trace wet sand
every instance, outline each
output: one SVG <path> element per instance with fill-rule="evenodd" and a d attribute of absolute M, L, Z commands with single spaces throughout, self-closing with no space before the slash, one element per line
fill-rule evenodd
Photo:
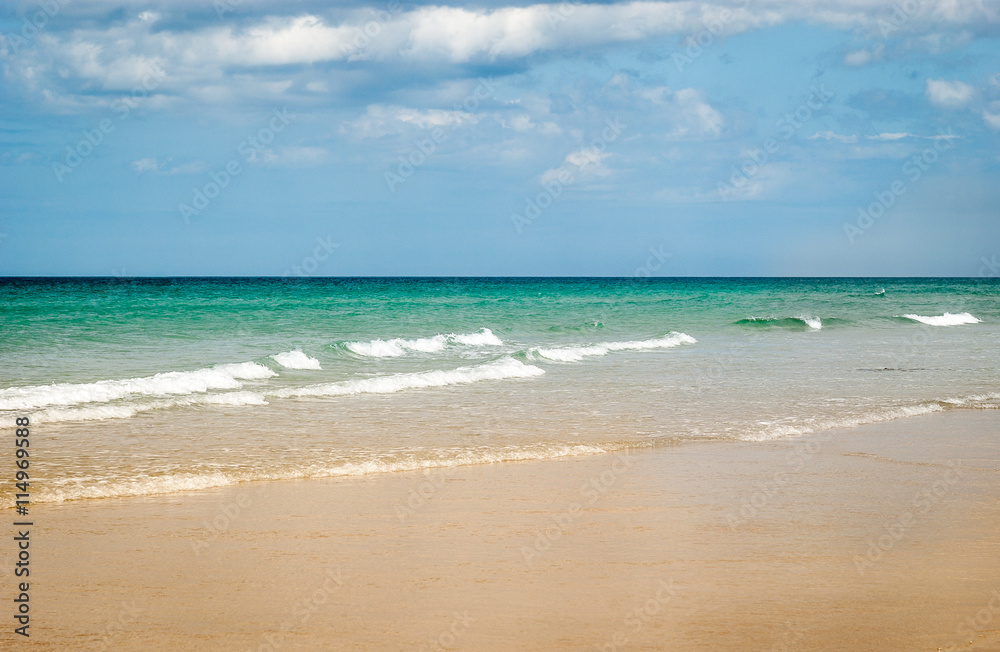
<path fill-rule="evenodd" d="M 1000 412 L 956 411 L 789 440 L 760 443 L 706 442 L 554 461 L 514 463 L 356 478 L 248 484 L 160 497 L 95 500 L 33 507 L 31 649 L 339 650 L 450 649 L 491 650 L 925 650 L 949 649 L 1000 650 Z M 11 544 L 3 548 L 6 568 L 13 565 Z M 0 641 L 17 644 L 10 624 Z M 10 605 L 12 585 L 5 581 L 3 599 Z"/>

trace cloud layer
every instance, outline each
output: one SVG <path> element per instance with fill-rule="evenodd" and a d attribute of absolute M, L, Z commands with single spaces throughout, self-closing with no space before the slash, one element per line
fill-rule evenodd
<path fill-rule="evenodd" d="M 99 104 L 104 93 L 130 91 L 156 69 L 165 71 L 160 93 L 181 95 L 198 102 L 224 102 L 251 94 L 266 98 L 303 92 L 332 93 L 363 65 L 399 65 L 424 69 L 470 65 L 495 65 L 553 52 L 573 52 L 673 37 L 681 47 L 687 37 L 717 39 L 782 23 L 807 22 L 853 30 L 874 45 L 845 55 L 847 65 L 863 66 L 882 57 L 884 38 L 910 35 L 928 48 L 984 33 L 995 33 L 1000 19 L 1000 5 L 985 1 L 925 0 L 910 14 L 891 4 L 869 0 L 830 0 L 808 3 L 786 0 L 718 2 L 625 2 L 609 4 L 539 4 L 482 9 L 429 5 L 402 11 L 398 5 L 345 8 L 334 13 L 310 2 L 291 3 L 269 15 L 261 3 L 221 4 L 231 10 L 193 20 L 188 14 L 198 5 L 187 2 L 149 4 L 134 2 L 131 15 L 113 21 L 103 18 L 112 4 L 94 1 L 61 5 L 39 30 L 29 30 L 27 16 L 21 29 L 9 32 L 0 44 L 8 80 L 38 93 L 87 97 Z M 940 103 L 957 102 L 962 98 L 942 86 L 928 87 L 928 95 Z M 300 71 L 308 66 L 336 65 L 335 72 L 318 68 L 303 76 Z"/>

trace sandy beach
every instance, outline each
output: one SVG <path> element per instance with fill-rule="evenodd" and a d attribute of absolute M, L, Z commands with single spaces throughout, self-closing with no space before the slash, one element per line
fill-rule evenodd
<path fill-rule="evenodd" d="M 704 442 L 552 461 L 499 464 L 342 479 L 252 483 L 174 495 L 41 505 L 34 508 L 31 648 L 274 650 L 348 649 L 593 650 L 875 650 L 1000 649 L 1000 414 L 985 410 L 952 412 L 765 443 Z"/>
<path fill-rule="evenodd" d="M 0 2 L 0 396 L 2 545 L 0 650 L 637 652 L 1000 651 L 1000 0 L 649 0 L 529 1 L 412 0 L 29 0 Z"/>

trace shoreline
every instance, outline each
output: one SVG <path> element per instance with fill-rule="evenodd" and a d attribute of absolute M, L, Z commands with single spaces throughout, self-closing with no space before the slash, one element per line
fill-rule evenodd
<path fill-rule="evenodd" d="M 243 483 L 194 492 L 33 505 L 32 645 L 44 649 L 87 646 L 97 649 L 601 649 L 948 649 L 1000 650 L 1000 591 L 1000 413 L 985 411 L 952 411 L 768 442 L 695 442 L 589 456 L 344 477 Z"/>

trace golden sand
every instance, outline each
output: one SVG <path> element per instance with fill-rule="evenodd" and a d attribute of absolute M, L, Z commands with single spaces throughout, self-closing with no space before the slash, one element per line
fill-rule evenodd
<path fill-rule="evenodd" d="M 921 650 L 954 649 L 1000 650 L 1000 413 L 971 411 L 946 413 L 783 441 L 760 443 L 710 442 L 544 462 L 526 462 L 355 478 L 259 483 L 157 497 L 84 501 L 34 507 L 31 647 L 41 649 L 332 650 Z M 10 622 L 1 641 L 16 644 Z"/>

